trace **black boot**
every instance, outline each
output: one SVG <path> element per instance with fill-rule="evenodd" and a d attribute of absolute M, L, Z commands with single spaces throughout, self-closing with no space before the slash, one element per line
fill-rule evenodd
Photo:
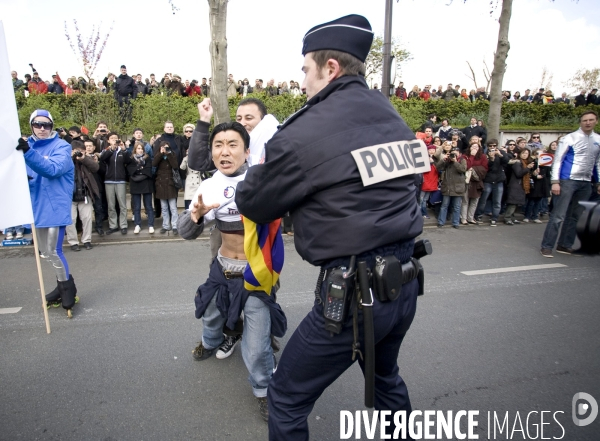
<path fill-rule="evenodd" d="M 48 309 L 51 306 L 58 307 L 61 302 L 61 300 L 60 281 L 59 283 L 57 279 L 57 286 L 54 290 L 47 294 L 46 293 L 45 297 Z"/>
<path fill-rule="evenodd" d="M 70 275 L 69 280 L 62 282 L 58 282 L 62 300 L 62 307 L 67 310 L 70 310 L 76 302 L 75 298 L 77 291 L 74 280 L 72 275 Z"/>

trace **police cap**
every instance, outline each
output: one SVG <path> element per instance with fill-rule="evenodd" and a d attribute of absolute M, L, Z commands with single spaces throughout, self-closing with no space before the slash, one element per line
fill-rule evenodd
<path fill-rule="evenodd" d="M 329 22 L 315 26 L 306 33 L 303 39 L 303 45 L 302 54 L 322 50 L 336 50 L 351 54 L 364 63 L 370 50 L 374 35 L 370 23 L 365 17 L 353 14 L 345 16 Z"/>

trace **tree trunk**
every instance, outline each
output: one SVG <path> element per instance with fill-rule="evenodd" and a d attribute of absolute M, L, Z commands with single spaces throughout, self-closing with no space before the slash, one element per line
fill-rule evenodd
<path fill-rule="evenodd" d="M 508 38 L 509 28 L 512 10 L 512 0 L 503 0 L 501 14 L 499 20 L 499 34 L 497 48 L 494 59 L 494 66 L 491 78 L 490 103 L 488 121 L 488 139 L 499 139 L 499 128 L 501 119 L 502 97 L 502 87 L 503 79 L 506 68 L 506 60 L 510 46 Z"/>
<path fill-rule="evenodd" d="M 211 36 L 210 48 L 212 81 L 210 92 L 211 103 L 214 110 L 214 119 L 215 125 L 225 122 L 231 122 L 228 104 L 227 93 L 227 43 L 226 34 L 227 0 L 208 0 L 209 8 L 209 17 Z"/>

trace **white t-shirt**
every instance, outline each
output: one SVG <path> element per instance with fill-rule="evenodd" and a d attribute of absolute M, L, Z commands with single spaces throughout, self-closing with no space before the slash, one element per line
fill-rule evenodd
<path fill-rule="evenodd" d="M 241 221 L 241 216 L 237 208 L 235 201 L 235 196 L 237 184 L 245 178 L 246 172 L 234 177 L 229 177 L 217 170 L 211 178 L 201 182 L 192 199 L 193 202 L 197 201 L 199 195 L 202 193 L 203 201 L 206 205 L 219 204 L 218 208 L 210 210 L 204 217 L 206 223 L 215 219 L 215 218 L 223 222 L 237 222 Z"/>

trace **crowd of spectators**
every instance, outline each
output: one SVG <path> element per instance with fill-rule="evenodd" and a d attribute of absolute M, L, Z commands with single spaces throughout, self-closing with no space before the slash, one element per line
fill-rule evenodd
<path fill-rule="evenodd" d="M 127 191 L 130 195 L 135 235 L 141 232 L 142 226 L 142 215 L 141 206 L 143 201 L 147 222 L 148 233 L 154 234 L 154 220 L 162 217 L 161 235 L 170 232 L 174 235 L 178 235 L 177 226 L 178 217 L 177 198 L 181 190 L 185 196 L 193 194 L 200 184 L 202 174 L 187 168 L 187 151 L 195 125 L 184 124 L 182 134 L 176 134 L 174 124 L 170 121 L 165 121 L 163 133 L 153 134 L 148 140 L 142 129 L 136 128 L 131 135 L 119 134 L 109 128 L 106 122 L 100 121 L 93 133 L 83 134 L 80 127 L 74 126 L 67 129 L 60 127 L 53 128 L 57 134 L 71 145 L 75 172 L 72 206 L 73 224 L 67 228 L 67 239 L 73 251 L 80 251 L 80 243 L 87 249 L 92 249 L 91 240 L 93 228 L 99 236 L 120 232 L 128 234 Z M 19 226 L 5 230 L 6 239 L 23 238 L 23 228 Z M 81 222 L 81 242 L 78 237 L 76 226 L 77 216 Z M 108 221 L 108 230 L 104 228 L 104 221 Z"/>
<path fill-rule="evenodd" d="M 431 85 L 427 85 L 422 89 L 416 84 L 411 91 L 407 91 L 402 81 L 395 89 L 395 96 L 403 100 L 411 99 L 428 101 L 431 100 L 443 100 L 447 101 L 460 100 L 474 102 L 478 100 L 489 100 L 489 95 L 484 87 L 480 87 L 476 89 L 471 89 L 467 94 L 467 89 L 463 88 L 459 85 L 448 84 L 444 91 L 441 84 L 437 89 L 431 87 Z M 568 97 L 567 93 L 563 92 L 560 97 L 555 98 L 553 92 L 544 88 L 539 88 L 538 92 L 532 95 L 530 89 L 526 89 L 523 95 L 518 91 L 513 94 L 509 91 L 502 91 L 502 100 L 505 102 L 522 102 L 536 104 L 547 104 L 560 103 L 571 104 L 577 107 L 593 104 L 600 105 L 600 96 L 596 95 L 598 90 L 594 88 L 586 95 L 587 90 L 581 90 L 580 94 L 573 98 Z"/>
<path fill-rule="evenodd" d="M 159 81 L 153 73 L 142 81 L 142 74 L 129 76 L 125 65 L 121 66 L 119 75 L 109 72 L 104 79 L 95 81 L 92 77 L 89 81 L 82 77 L 68 77 L 66 84 L 57 71 L 51 75 L 51 80 L 43 80 L 36 69 L 30 64 L 34 75 L 26 74 L 23 80 L 19 79 L 16 70 L 11 72 L 14 90 L 24 92 L 26 96 L 30 94 L 45 94 L 50 93 L 71 95 L 75 93 L 113 93 L 121 105 L 124 98 L 134 99 L 138 96 L 153 94 L 161 94 L 187 96 L 210 96 L 210 91 L 212 79 L 204 77 L 199 81 L 195 79 L 189 80 L 182 80 L 181 76 L 171 73 L 166 73 Z M 275 79 L 270 79 L 265 86 L 262 79 L 255 79 L 253 86 L 247 78 L 236 81 L 231 73 L 228 77 L 227 90 L 227 96 L 246 96 L 250 93 L 264 93 L 269 96 L 284 95 L 290 95 L 297 97 L 305 94 L 300 88 L 300 84 L 294 80 L 279 82 L 275 86 Z"/>
<path fill-rule="evenodd" d="M 541 223 L 540 218 L 549 213 L 550 191 L 550 173 L 552 160 L 560 138 L 546 146 L 542 145 L 540 133 L 533 133 L 529 139 L 524 138 L 510 139 L 502 147 L 496 139 L 488 139 L 483 121 L 472 118 L 470 125 L 459 130 L 451 127 L 448 120 L 444 119 L 440 125 L 436 124 L 436 115 L 430 115 L 417 134 L 417 138 L 422 139 L 428 147 L 431 170 L 423 175 L 419 200 L 423 217 L 429 220 L 431 211 L 437 218 L 437 224 L 441 229 L 449 218 L 454 228 L 469 224 L 478 225 L 483 223 L 483 215 L 488 216 L 489 226 L 496 226 L 500 215 L 504 214 L 504 224 L 513 225 L 523 222 Z M 516 219 L 514 213 L 520 206 L 524 217 L 522 221 Z"/>
<path fill-rule="evenodd" d="M 124 96 L 134 97 L 151 94 L 162 94 L 186 96 L 210 96 L 211 78 L 184 80 L 178 74 L 166 73 L 159 81 L 153 73 L 142 81 L 143 76 L 139 73 L 133 76 L 128 76 L 125 66 L 121 66 L 121 76 L 109 72 L 104 79 L 96 81 L 73 76 L 67 79 L 67 84 L 63 81 L 58 73 L 52 74 L 52 80 L 42 80 L 37 70 L 31 65 L 33 76 L 27 73 L 22 81 L 15 70 L 11 72 L 15 91 L 22 90 L 29 94 L 50 93 L 70 95 L 74 93 L 114 93 L 117 100 Z M 404 82 L 400 82 L 394 92 L 395 96 L 403 100 L 414 99 L 427 101 L 432 100 L 462 100 L 474 102 L 478 100 L 490 100 L 485 87 L 468 90 L 458 85 L 448 84 L 445 90 L 441 84 L 437 89 L 426 84 L 422 90 L 417 84 L 409 92 L 404 86 Z M 523 102 L 537 104 L 565 103 L 577 107 L 593 104 L 600 105 L 600 97 L 595 88 L 590 91 L 582 90 L 579 95 L 570 98 L 565 91 L 559 97 L 555 97 L 552 91 L 540 87 L 537 93 L 531 94 L 531 89 L 526 89 L 522 96 L 520 92 L 502 91 L 502 99 L 506 102 Z M 232 73 L 228 75 L 227 96 L 244 96 L 251 93 L 264 93 L 269 96 L 284 95 L 290 94 L 295 97 L 305 94 L 301 89 L 300 84 L 294 80 L 279 82 L 275 86 L 275 79 L 270 79 L 265 86 L 263 79 L 256 78 L 253 86 L 248 78 L 236 81 Z M 379 89 L 376 83 L 372 88 Z"/>
<path fill-rule="evenodd" d="M 154 220 L 162 217 L 161 233 L 177 234 L 177 197 L 180 190 L 184 192 L 186 208 L 204 176 L 187 166 L 187 150 L 195 125 L 184 124 L 182 134 L 176 134 L 172 121 L 165 121 L 163 134 L 154 134 L 146 141 L 144 132 L 138 128 L 129 137 L 111 131 L 105 122 L 100 121 L 93 134 L 82 134 L 80 127 L 55 128 L 59 135 L 72 145 L 77 177 L 72 209 L 73 219 L 80 218 L 82 222 L 82 243 L 91 250 L 92 210 L 95 218 L 94 225 L 98 235 L 128 232 L 126 192 L 130 192 L 135 234 L 140 233 L 142 225 L 141 206 L 143 201 L 149 234 L 154 233 Z M 423 176 L 419 198 L 423 217 L 428 218 L 432 209 L 441 228 L 449 217 L 453 226 L 482 223 L 482 215 L 489 215 L 490 226 L 495 226 L 500 214 L 504 214 L 504 222 L 508 225 L 519 223 L 513 214 L 520 205 L 525 216 L 523 222 L 540 222 L 540 217 L 548 213 L 550 194 L 550 165 L 539 163 L 540 154 L 553 155 L 559 140 L 546 147 L 541 144 L 539 134 L 534 133 L 529 140 L 519 138 L 499 147 L 497 139 L 488 139 L 484 121 L 472 118 L 469 126 L 459 129 L 453 128 L 447 118 L 438 123 L 436 115 L 431 114 L 415 135 L 429 147 L 431 171 Z M 18 79 L 17 71 L 12 73 L 15 92 L 23 90 L 31 94 L 113 93 L 120 106 L 139 96 L 157 93 L 186 96 L 210 96 L 211 79 L 184 81 L 176 74 L 167 73 L 158 81 L 153 73 L 142 82 L 142 75 L 128 76 L 126 66 L 122 65 L 119 77 L 110 73 L 100 82 L 70 76 L 65 84 L 58 72 L 52 75 L 52 81 L 43 81 L 32 65 L 33 76 L 27 74 L 24 81 Z M 401 81 L 394 92 L 401 99 L 477 101 L 490 99 L 484 88 L 467 91 L 459 85 L 448 84 L 446 89 L 414 86 L 408 94 Z M 253 87 L 247 78 L 237 81 L 229 74 L 227 86 L 227 96 L 244 96 L 257 92 L 271 96 L 288 94 L 299 97 L 302 93 L 299 83 L 294 81 L 277 83 L 271 78 L 265 86 L 262 79 L 255 79 Z M 555 100 L 551 91 L 540 88 L 537 94 L 503 92 L 505 102 L 519 101 L 535 104 L 563 103 L 576 105 L 600 104 L 594 88 L 588 95 L 585 90 L 572 100 L 564 94 Z M 72 250 L 79 250 L 79 243 L 74 226 L 66 231 Z M 7 238 L 23 237 L 23 228 L 6 230 Z M 104 232 L 103 223 L 107 219 L 109 228 Z"/>

